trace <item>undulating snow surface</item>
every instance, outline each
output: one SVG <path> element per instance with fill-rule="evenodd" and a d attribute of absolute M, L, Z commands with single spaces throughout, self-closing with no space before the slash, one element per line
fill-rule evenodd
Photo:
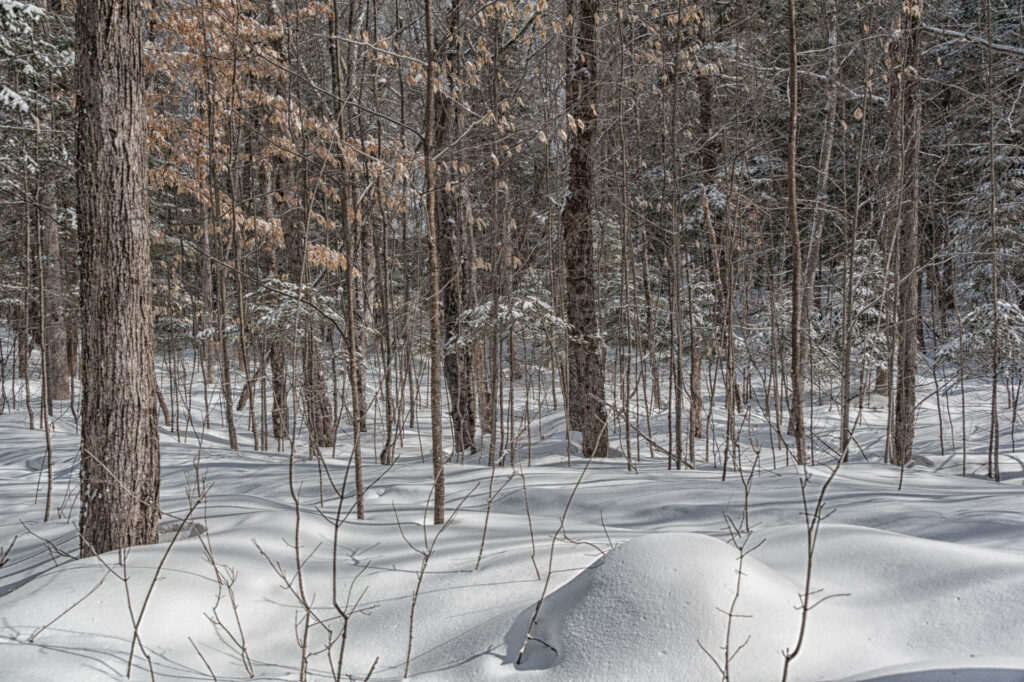
<path fill-rule="evenodd" d="M 802 470 L 792 465 L 755 405 L 743 429 L 745 489 L 739 473 L 703 462 L 705 450 L 721 464 L 721 438 L 698 442 L 698 470 L 666 471 L 665 455 L 640 440 L 637 471 L 628 473 L 625 459 L 568 459 L 562 412 L 531 407 L 531 428 L 518 439 L 517 466 L 492 470 L 473 457 L 447 468 L 449 525 L 442 531 L 426 522 L 431 486 L 428 419 L 404 433 L 398 463 L 389 469 L 372 462 L 383 437 L 365 433 L 366 521 L 356 521 L 351 496 L 338 506 L 352 445 L 348 428 L 322 464 L 309 460 L 301 443 L 296 452 L 230 452 L 219 424 L 220 405 L 214 400 L 213 427 L 202 432 L 202 398 L 192 406 L 197 431 L 162 429 L 164 542 L 90 559 L 77 559 L 77 439 L 72 414 L 60 403 L 54 430 L 54 520 L 44 524 L 45 462 L 42 431 L 29 429 L 26 411 L 0 414 L 0 550 L 14 543 L 0 572 L 0 680 L 104 680 L 124 678 L 131 658 L 132 679 L 225 680 L 294 680 L 303 675 L 317 679 L 340 679 L 401 679 L 405 674 L 414 593 L 418 585 L 408 677 L 429 680 L 718 680 L 727 664 L 731 680 L 779 680 L 786 652 L 797 645 L 808 560 L 804 495 L 811 510 L 833 465 L 838 413 L 824 405 L 814 406 L 816 465 Z M 988 416 L 981 385 L 967 397 L 967 459 L 962 458 L 958 394 L 951 402 L 954 432 L 946 419 L 941 446 L 934 401 L 922 404 L 916 464 L 902 472 L 881 462 L 886 412 L 867 408 L 860 416 L 851 462 L 843 465 L 828 491 L 814 556 L 806 636 L 790 667 L 790 680 L 881 680 L 901 682 L 1024 680 L 1024 474 L 1005 418 L 1001 485 L 984 479 Z M 652 438 L 667 447 L 667 416 L 659 411 L 650 417 Z M 252 434 L 243 428 L 238 439 L 251 447 Z M 349 618 L 342 658 L 343 614 Z M 531 639 L 517 662 L 536 612 Z"/>

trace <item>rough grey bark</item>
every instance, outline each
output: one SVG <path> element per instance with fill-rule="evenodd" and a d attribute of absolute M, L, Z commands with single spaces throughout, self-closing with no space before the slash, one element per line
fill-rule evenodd
<path fill-rule="evenodd" d="M 919 240 L 921 92 L 920 71 L 920 28 L 924 0 L 911 0 L 904 3 L 901 20 L 904 30 L 900 33 L 898 58 L 901 64 L 894 87 L 893 120 L 896 132 L 899 178 L 897 223 L 899 256 L 899 279 L 897 295 L 898 317 L 898 347 L 893 449 L 893 463 L 902 466 L 910 462 L 915 430 L 918 339 L 918 293 L 919 279 L 917 275 Z"/>
<path fill-rule="evenodd" d="M 567 3 L 567 14 L 571 16 L 575 34 L 568 39 L 566 58 L 566 110 L 571 119 L 568 132 L 570 148 L 568 194 L 561 216 L 565 257 L 567 314 L 571 329 L 569 337 L 568 411 L 571 428 L 581 431 L 584 456 L 605 457 L 608 449 L 607 416 L 604 401 L 604 362 L 598 325 L 591 218 L 591 201 L 594 183 L 592 151 L 596 122 L 597 88 L 597 28 L 598 0 L 575 0 Z"/>
<path fill-rule="evenodd" d="M 462 171 L 463 160 L 457 140 L 463 127 L 463 117 L 454 93 L 461 62 L 459 32 L 461 0 L 453 0 L 445 18 L 448 30 L 444 58 L 447 69 L 448 83 L 434 92 L 434 145 L 444 160 L 439 169 L 442 183 L 435 201 L 435 222 L 438 230 L 440 279 L 442 284 L 441 299 L 444 344 L 443 371 L 448 394 L 455 453 L 462 453 L 468 449 L 475 450 L 475 416 L 473 386 L 473 346 L 459 342 L 461 334 L 461 316 L 470 301 L 471 263 L 467 247 L 472 220 L 468 193 Z"/>
<path fill-rule="evenodd" d="M 77 66 L 77 184 L 81 272 L 82 348 L 82 437 L 80 543 L 83 556 L 158 541 L 160 478 L 149 231 L 146 202 L 147 140 L 145 87 L 142 48 L 142 29 L 146 11 L 142 4 L 117 0 L 79 0 L 76 10 Z"/>

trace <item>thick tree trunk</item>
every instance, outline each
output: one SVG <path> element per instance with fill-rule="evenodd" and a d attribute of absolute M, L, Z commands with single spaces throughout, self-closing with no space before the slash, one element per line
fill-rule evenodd
<path fill-rule="evenodd" d="M 80 538 L 82 555 L 87 556 L 133 545 L 157 542 L 158 534 L 160 477 L 151 277 L 146 198 L 146 104 L 142 50 L 143 4 L 112 0 L 78 0 L 76 15 L 77 56 L 77 200 L 80 236 L 82 333 L 82 444 Z"/>
<path fill-rule="evenodd" d="M 444 341 L 443 372 L 448 393 L 455 454 L 469 449 L 475 450 L 475 420 L 473 385 L 473 347 L 461 342 L 461 316 L 470 301 L 471 265 L 467 247 L 472 221 L 468 195 L 462 171 L 463 161 L 457 140 L 462 129 L 462 116 L 454 94 L 455 86 L 453 80 L 459 76 L 460 56 L 458 33 L 461 0 L 454 0 L 447 14 L 448 39 L 445 60 L 448 71 L 447 83 L 434 93 L 434 146 L 444 157 L 441 188 L 435 202 L 435 222 L 438 230 L 440 279 L 442 283 L 441 302 Z"/>
<path fill-rule="evenodd" d="M 923 11 L 923 0 L 913 0 L 904 4 L 902 19 L 905 29 L 900 35 L 902 64 L 899 72 L 895 122 L 899 131 L 895 138 L 899 143 L 893 153 L 900 155 L 899 209 L 898 214 L 899 281 L 897 294 L 898 318 L 898 346 L 893 449 L 893 463 L 901 466 L 910 463 L 915 430 L 918 339 L 918 255 L 920 188 L 920 126 L 921 120 L 920 49 L 921 16 Z"/>
<path fill-rule="evenodd" d="M 464 253 L 464 241 L 460 227 L 467 225 L 460 220 L 450 221 L 447 211 L 454 210 L 456 215 L 467 215 L 468 207 L 463 199 L 456 199 L 442 191 L 437 202 L 437 223 L 439 227 L 439 262 L 441 281 L 445 283 L 442 289 L 442 308 L 444 347 L 443 370 L 448 394 L 455 452 L 461 453 L 468 449 L 475 450 L 475 414 L 473 388 L 473 348 L 471 344 L 460 343 L 461 331 L 461 316 L 468 298 L 465 285 L 469 278 L 468 268 L 469 262 Z"/>
<path fill-rule="evenodd" d="M 599 0 L 580 0 L 567 3 L 567 14 L 571 16 L 575 34 L 568 42 L 566 60 L 566 110 L 570 117 L 569 134 L 570 147 L 568 195 L 561 217 L 565 257 L 567 314 L 571 329 L 569 337 L 569 375 L 568 410 L 571 429 L 581 431 L 584 456 L 605 457 L 608 450 L 607 416 L 604 401 L 604 363 L 600 333 L 598 326 L 591 219 L 591 199 L 594 185 L 592 149 L 596 123 L 597 17 Z"/>

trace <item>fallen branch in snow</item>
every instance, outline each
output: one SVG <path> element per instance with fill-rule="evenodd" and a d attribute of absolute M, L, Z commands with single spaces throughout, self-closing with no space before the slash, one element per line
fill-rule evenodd
<path fill-rule="evenodd" d="M 10 553 L 11 552 L 18 537 L 19 536 L 15 536 L 10 543 L 6 548 L 0 547 L 0 567 L 2 567 L 8 562 Z"/>
<path fill-rule="evenodd" d="M 105 573 L 97 584 L 90 589 L 87 593 L 48 622 L 34 631 L 27 641 L 31 643 L 43 632 L 79 605 L 104 584 L 106 578 L 109 574 Z"/>

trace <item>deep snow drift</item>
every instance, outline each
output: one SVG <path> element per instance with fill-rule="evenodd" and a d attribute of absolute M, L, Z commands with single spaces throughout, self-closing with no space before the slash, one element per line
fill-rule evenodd
<path fill-rule="evenodd" d="M 104 680 L 124 678 L 131 658 L 132 679 L 301 679 L 402 679 L 409 657 L 409 677 L 432 680 L 719 680 L 726 666 L 731 680 L 778 680 L 799 634 L 808 540 L 801 483 L 811 509 L 834 463 L 829 453 L 839 415 L 822 405 L 814 409 L 819 463 L 805 471 L 787 463 L 784 450 L 770 451 L 769 426 L 750 417 L 741 475 L 700 461 L 697 471 L 667 471 L 664 455 L 641 442 L 636 472 L 628 472 L 624 458 L 587 463 L 567 454 L 561 411 L 532 412 L 530 448 L 522 439 L 516 453 L 532 465 L 489 469 L 473 457 L 447 467 L 450 524 L 442 530 L 424 523 L 431 487 L 428 419 L 405 433 L 398 463 L 389 469 L 372 463 L 380 435 L 365 434 L 366 521 L 356 521 L 351 496 L 339 503 L 352 443 L 345 425 L 336 450 L 320 463 L 286 452 L 229 451 L 221 430 L 177 435 L 162 427 L 164 533 L 162 543 L 80 561 L 76 556 L 77 436 L 68 406 L 61 404 L 54 428 L 54 520 L 44 524 L 40 481 L 45 489 L 43 433 L 28 429 L 26 412 L 0 414 L 0 552 L 14 543 L 0 571 L 0 680 Z M 1005 448 L 1001 485 L 978 472 L 988 440 L 983 386 L 968 397 L 968 474 L 948 431 L 940 448 L 935 408 L 922 405 L 916 465 L 902 472 L 880 462 L 885 411 L 865 410 L 857 428 L 857 448 L 831 484 L 815 550 L 805 639 L 790 666 L 791 680 L 1024 680 L 1024 493 L 1019 455 Z M 667 445 L 666 416 L 654 413 L 651 438 Z M 720 459 L 720 441 L 706 449 Z M 416 596 L 410 650 L 410 614 Z"/>

